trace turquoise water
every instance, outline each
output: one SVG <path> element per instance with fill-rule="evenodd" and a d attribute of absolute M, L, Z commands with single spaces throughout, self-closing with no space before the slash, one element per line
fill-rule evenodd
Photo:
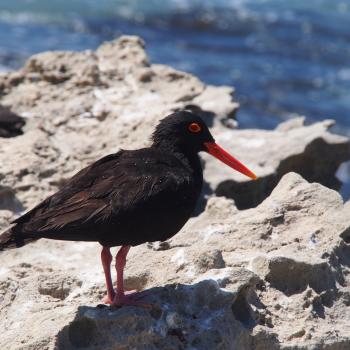
<path fill-rule="evenodd" d="M 146 40 L 148 52 L 153 62 L 169 64 L 183 70 L 192 72 L 208 83 L 234 85 L 237 89 L 236 98 L 242 103 L 238 116 L 241 127 L 271 128 L 294 114 L 305 114 L 310 122 L 331 117 L 337 121 L 336 131 L 350 136 L 350 1 L 330 0 L 199 0 L 146 1 L 96 0 L 0 0 L 0 70 L 18 68 L 30 54 L 46 50 L 59 49 L 79 50 L 95 48 L 103 41 L 112 39 L 122 34 L 138 34 Z M 348 169 L 342 172 L 342 178 L 347 179 Z M 344 190 L 350 192 L 350 186 Z"/>

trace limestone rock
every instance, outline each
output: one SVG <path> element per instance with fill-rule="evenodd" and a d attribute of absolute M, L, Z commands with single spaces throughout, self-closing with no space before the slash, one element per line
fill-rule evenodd
<path fill-rule="evenodd" d="M 21 70 L 0 75 L 1 103 L 27 118 L 26 134 L 0 142 L 0 176 L 5 185 L 12 188 L 23 207 L 27 208 L 59 188 L 62 183 L 85 165 L 106 154 L 115 152 L 122 148 L 135 148 L 147 145 L 151 134 L 159 119 L 173 111 L 193 106 L 204 116 L 209 125 L 217 124 L 218 129 L 223 126 L 220 120 L 226 118 L 226 114 L 234 115 L 239 105 L 231 100 L 232 88 L 207 86 L 192 75 L 161 65 L 149 65 L 143 41 L 136 37 L 124 36 L 117 40 L 102 45 L 94 52 L 47 52 L 32 56 Z M 214 124 L 214 118 L 218 114 L 218 120 Z"/>
<path fill-rule="evenodd" d="M 232 100 L 232 88 L 207 86 L 193 76 L 162 65 L 150 65 L 144 50 L 144 43 L 137 37 L 122 37 L 91 52 L 51 52 L 33 56 L 21 70 L 0 75 L 0 103 L 26 118 L 25 134 L 0 141 L 0 230 L 4 229 L 14 217 L 55 191 L 75 172 L 92 161 L 121 147 L 134 148 L 147 145 L 149 136 L 159 119 L 172 111 L 189 108 L 202 115 L 220 143 L 257 172 L 261 179 L 253 183 L 218 165 L 215 159 L 205 158 L 207 191 L 235 198 L 209 197 L 204 213 L 189 221 L 179 234 L 166 242 L 146 244 L 131 249 L 126 271 L 126 286 L 130 289 L 150 289 L 144 300 L 154 304 L 152 311 L 131 307 L 115 309 L 97 307 L 104 294 L 104 278 L 99 260 L 100 248 L 96 243 L 65 242 L 41 240 L 17 250 L 0 252 L 0 349 L 128 349 L 221 349 L 225 350 L 308 349 L 342 350 L 350 348 L 349 285 L 350 202 L 344 204 L 338 193 L 317 183 L 309 183 L 290 170 L 297 171 L 310 181 L 317 181 L 336 188 L 334 173 L 341 162 L 349 158 L 349 140 L 329 132 L 330 120 L 305 126 L 302 119 L 287 122 L 273 131 L 236 130 L 234 117 L 238 104 Z M 242 211 L 237 209 L 253 205 L 258 207 Z"/>
<path fill-rule="evenodd" d="M 294 122 L 289 121 L 274 131 L 244 130 L 233 130 L 237 125 L 235 114 L 239 106 L 232 98 L 234 90 L 229 87 L 218 87 L 205 84 L 192 75 L 178 71 L 164 65 L 150 64 L 144 49 L 144 43 L 139 37 L 123 36 L 117 40 L 103 44 L 96 51 L 72 52 L 47 52 L 32 56 L 20 71 L 0 74 L 0 103 L 26 118 L 27 122 L 24 135 L 0 141 L 0 179 L 4 179 L 2 185 L 11 187 L 22 206 L 28 208 L 59 188 L 67 179 L 84 166 L 106 154 L 115 152 L 122 148 L 138 148 L 148 144 L 150 135 L 159 119 L 176 110 L 187 108 L 199 113 L 211 128 L 218 141 L 249 165 L 261 178 L 256 182 L 248 181 L 229 169 L 218 165 L 216 160 L 204 156 L 206 166 L 207 192 L 234 198 L 238 207 L 243 208 L 257 205 L 270 193 L 282 175 L 290 171 L 299 172 L 310 181 L 317 181 L 335 189 L 339 185 L 334 175 L 340 163 L 349 159 L 349 140 L 331 133 L 326 129 L 331 125 L 328 121 L 305 127 L 301 118 Z"/>
<path fill-rule="evenodd" d="M 0 340 L 0 347 L 8 349 L 126 349 L 235 349 L 239 350 L 268 349 L 348 349 L 350 345 L 350 321 L 348 309 L 350 305 L 349 281 L 350 251 L 350 203 L 344 204 L 338 193 L 316 183 L 309 183 L 295 173 L 285 175 L 269 197 L 255 208 L 238 212 L 231 200 L 220 197 L 211 198 L 205 211 L 199 216 L 190 220 L 183 230 L 159 250 L 145 244 L 131 249 L 126 270 L 126 284 L 128 288 L 148 289 L 143 301 L 154 304 L 151 310 L 132 307 L 117 309 L 97 306 L 104 293 L 104 278 L 99 262 L 99 247 L 93 243 L 65 242 L 42 240 L 19 249 L 1 253 L 0 285 L 0 324 L 3 331 Z"/>
<path fill-rule="evenodd" d="M 344 162 L 350 159 L 350 142 L 348 138 L 331 133 L 328 129 L 333 125 L 333 121 L 328 120 L 305 126 L 303 118 L 297 118 L 279 125 L 276 130 L 227 130 L 218 134 L 217 141 L 228 149 L 258 175 L 259 179 L 256 181 L 250 180 L 226 167 L 221 167 L 216 160 L 205 154 L 205 178 L 212 190 L 218 195 L 234 199 L 240 209 L 256 206 L 269 195 L 283 175 L 291 171 L 297 172 L 309 181 L 321 183 L 330 188 L 339 189 L 340 182 L 335 176 L 338 167 Z"/>

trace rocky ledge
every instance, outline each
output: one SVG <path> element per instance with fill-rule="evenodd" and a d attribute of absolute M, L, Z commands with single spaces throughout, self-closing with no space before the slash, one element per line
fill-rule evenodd
<path fill-rule="evenodd" d="M 103 274 L 99 262 L 99 248 L 96 244 L 61 242 L 42 240 L 15 251 L 2 252 L 0 286 L 2 334 L 0 338 L 0 348 L 9 349 L 226 349 L 250 350 L 257 349 L 350 349 L 350 293 L 349 289 L 350 255 L 350 202 L 344 204 L 338 193 L 316 183 L 310 184 L 295 173 L 285 175 L 269 197 L 255 208 L 239 211 L 232 200 L 221 197 L 210 197 L 205 211 L 199 216 L 190 220 L 180 233 L 168 242 L 138 246 L 131 250 L 126 271 L 126 288 L 147 290 L 143 299 L 154 306 L 151 310 L 129 306 L 119 309 L 99 306 L 104 290 Z"/>
<path fill-rule="evenodd" d="M 215 159 L 204 158 L 207 202 L 203 201 L 204 212 L 189 221 L 180 233 L 167 242 L 142 245 L 131 250 L 126 271 L 127 288 L 148 290 L 143 299 L 153 305 L 152 309 L 129 307 L 118 309 L 98 306 L 105 291 L 98 244 L 41 240 L 20 249 L 0 253 L 0 283 L 1 349 L 191 349 L 258 350 L 273 349 L 311 349 L 344 350 L 350 348 L 349 286 L 350 246 L 350 208 L 333 189 L 339 186 L 335 173 L 339 165 L 350 158 L 349 139 L 330 133 L 331 120 L 306 126 L 301 117 L 280 125 L 276 130 L 237 130 L 234 118 L 238 105 L 232 98 L 233 90 L 227 87 L 207 86 L 193 76 L 168 67 L 149 63 L 141 39 L 134 37 L 123 37 L 113 42 L 104 44 L 94 52 L 50 52 L 33 56 L 21 70 L 0 75 L 0 103 L 26 119 L 22 135 L 0 139 L 0 229 L 5 228 L 11 219 L 57 189 L 78 169 L 101 156 L 118 150 L 146 145 L 153 128 L 159 119 L 174 110 L 191 108 L 203 116 L 222 145 L 240 158 L 261 177 L 256 183 L 248 181 L 218 165 Z"/>

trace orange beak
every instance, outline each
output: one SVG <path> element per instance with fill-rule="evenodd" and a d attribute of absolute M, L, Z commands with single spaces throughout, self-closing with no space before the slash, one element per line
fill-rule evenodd
<path fill-rule="evenodd" d="M 231 155 L 218 145 L 214 142 L 206 142 L 204 144 L 207 149 L 208 153 L 210 154 L 224 163 L 230 167 L 255 180 L 257 179 L 257 176 L 245 166 Z"/>

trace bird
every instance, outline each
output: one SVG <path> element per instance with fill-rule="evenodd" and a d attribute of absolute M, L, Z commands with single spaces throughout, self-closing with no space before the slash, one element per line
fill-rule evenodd
<path fill-rule="evenodd" d="M 5 138 L 18 136 L 23 134 L 23 133 L 22 129 L 25 124 L 25 119 L 22 117 L 13 112 L 8 108 L 1 105 L 0 106 L 0 137 L 4 137 Z"/>
<path fill-rule="evenodd" d="M 205 123 L 200 116 L 186 110 L 181 110 L 168 115 L 159 122 L 152 135 L 150 147 L 133 150 L 121 150 L 116 153 L 107 155 L 81 170 L 66 182 L 58 191 L 12 222 L 13 226 L 0 235 L 0 250 L 17 248 L 41 238 L 74 241 L 96 241 L 102 246 L 101 260 L 105 278 L 107 293 L 102 302 L 115 306 L 138 305 L 135 293 L 127 293 L 124 288 L 124 271 L 127 255 L 131 247 L 147 242 L 164 241 L 175 235 L 192 216 L 201 192 L 203 181 L 203 172 L 199 156 L 200 151 L 207 152 L 227 165 L 253 179 L 257 178 L 255 174 L 217 144 Z M 115 259 L 116 277 L 116 290 L 114 289 L 111 274 L 112 255 L 109 248 L 120 246 Z"/>

